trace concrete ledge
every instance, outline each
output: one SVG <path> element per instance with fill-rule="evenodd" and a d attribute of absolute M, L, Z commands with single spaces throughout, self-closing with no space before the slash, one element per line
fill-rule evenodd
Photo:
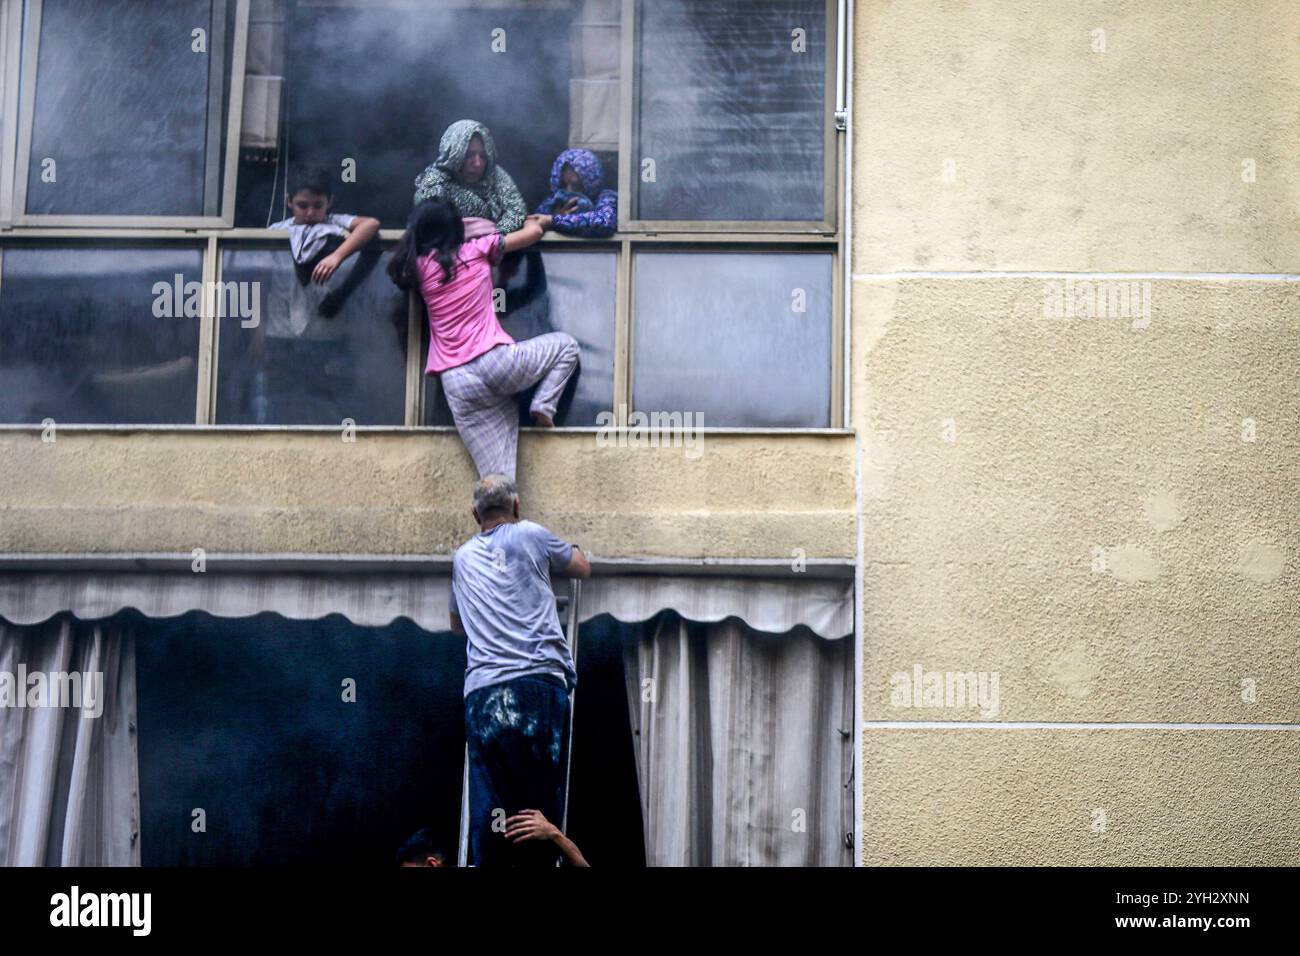
<path fill-rule="evenodd" d="M 212 431 L 197 428 L 180 430 L 59 430 L 48 444 L 33 430 L 0 431 L 0 481 L 7 491 L 0 509 L 0 553 L 189 553 L 197 546 L 210 553 L 430 555 L 449 554 L 475 530 L 469 508 L 475 472 L 459 437 L 453 430 L 358 432 L 356 442 L 344 442 L 337 431 Z M 672 560 L 802 558 L 852 559 L 855 553 L 854 436 L 851 432 L 808 434 L 707 434 L 696 448 L 598 446 L 593 432 L 527 431 L 520 436 L 519 471 L 523 513 L 602 557 L 643 557 Z"/>

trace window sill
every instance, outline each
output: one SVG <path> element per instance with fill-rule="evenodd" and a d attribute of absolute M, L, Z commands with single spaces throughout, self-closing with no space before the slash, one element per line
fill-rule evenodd
<path fill-rule="evenodd" d="M 341 430 L 342 425 L 247 425 L 227 424 L 207 425 L 185 424 L 82 424 L 55 422 L 56 431 L 85 433 L 104 432 L 230 432 L 335 433 Z M 802 435 L 850 436 L 856 434 L 853 428 L 742 427 L 706 426 L 691 431 L 708 434 L 769 435 Z M 428 426 L 356 425 L 355 433 L 457 433 L 455 426 Z M 615 434 L 635 431 L 639 429 L 607 429 L 597 426 L 565 426 L 552 429 L 521 425 L 521 433 L 595 434 L 607 431 Z M 46 427 L 38 423 L 21 424 L 0 424 L 0 432 L 41 432 Z"/>
<path fill-rule="evenodd" d="M 0 239 L 173 239 L 194 241 L 214 236 L 224 241 L 288 242 L 288 230 L 251 227 L 166 227 L 153 225 L 127 226 L 10 225 L 0 227 Z M 618 246 L 624 241 L 635 243 L 727 243 L 731 244 L 810 243 L 834 244 L 838 239 L 838 232 L 797 229 L 787 230 L 680 230 L 658 229 L 623 231 L 601 238 L 570 236 L 548 231 L 540 241 L 543 246 L 565 244 L 580 246 Z M 405 230 L 384 228 L 379 231 L 379 242 L 387 244 L 398 241 Z"/>

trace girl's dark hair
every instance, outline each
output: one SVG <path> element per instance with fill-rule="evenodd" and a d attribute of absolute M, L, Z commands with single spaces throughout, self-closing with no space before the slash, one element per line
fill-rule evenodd
<path fill-rule="evenodd" d="M 418 286 L 420 279 L 417 258 L 433 253 L 442 269 L 444 282 L 450 281 L 454 273 L 456 252 L 464 241 L 464 221 L 453 203 L 440 199 L 434 198 L 420 202 L 411 212 L 406 230 L 396 246 L 388 267 L 388 275 L 400 289 L 409 290 Z"/>

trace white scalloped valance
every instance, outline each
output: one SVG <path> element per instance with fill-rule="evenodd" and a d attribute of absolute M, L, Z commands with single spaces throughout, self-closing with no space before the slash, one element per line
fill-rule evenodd
<path fill-rule="evenodd" d="M 131 607 L 150 617 L 174 617 L 196 609 L 221 617 L 245 617 L 268 611 L 294 619 L 317 619 L 337 612 L 361 626 L 381 626 L 405 616 L 426 630 L 437 632 L 448 629 L 447 574 L 375 573 L 358 574 L 284 573 L 95 572 L 0 572 L 0 616 L 13 624 L 35 624 L 66 610 L 85 621 L 105 618 Z M 583 581 L 580 604 L 581 621 L 606 613 L 624 622 L 644 621 L 669 607 L 691 621 L 712 622 L 735 616 L 756 630 L 780 634 L 802 624 L 823 638 L 837 639 L 853 632 L 852 581 L 816 579 L 794 581 L 748 577 L 657 575 L 616 575 Z"/>

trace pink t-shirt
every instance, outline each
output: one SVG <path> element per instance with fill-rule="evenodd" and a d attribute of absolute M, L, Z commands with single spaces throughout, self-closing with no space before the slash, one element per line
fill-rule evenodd
<path fill-rule="evenodd" d="M 421 276 L 421 288 L 429 319 L 431 337 L 425 374 L 433 374 L 468 363 L 499 344 L 514 344 L 514 339 L 502 328 L 493 308 L 491 266 L 499 262 L 504 252 L 504 239 L 498 232 L 464 241 L 457 253 L 457 262 L 451 282 L 444 282 L 442 269 L 434 256 L 423 256 L 417 260 Z"/>

